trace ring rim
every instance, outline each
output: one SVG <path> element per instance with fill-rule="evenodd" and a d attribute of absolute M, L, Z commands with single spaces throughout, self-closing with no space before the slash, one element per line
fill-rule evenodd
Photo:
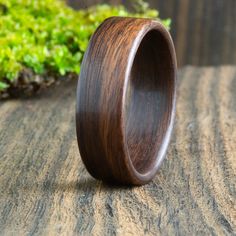
<path fill-rule="evenodd" d="M 146 183 L 150 182 L 156 174 L 157 171 L 165 158 L 165 157 L 170 140 L 173 129 L 176 110 L 176 79 L 177 63 L 174 46 L 173 42 L 169 33 L 161 23 L 153 20 L 149 27 L 146 27 L 143 32 L 142 30 L 135 40 L 135 45 L 132 49 L 132 51 L 129 56 L 129 65 L 126 67 L 127 71 L 126 75 L 123 95 L 122 100 L 122 127 L 125 127 L 124 122 L 125 124 L 125 110 L 126 98 L 125 98 L 127 90 L 130 75 L 135 57 L 144 38 L 150 31 L 154 30 L 158 30 L 167 41 L 170 52 L 172 59 L 174 71 L 174 95 L 172 101 L 172 111 L 170 116 L 171 120 L 168 128 L 163 139 L 164 143 L 162 143 L 161 148 L 158 152 L 160 152 L 156 158 L 155 166 L 153 167 L 143 174 L 138 171 L 134 166 L 133 162 L 131 159 L 127 142 L 127 138 L 125 134 L 125 128 L 122 128 L 123 136 L 123 144 L 125 148 L 125 156 L 128 160 L 128 164 L 134 174 L 135 178 L 137 178 L 137 185 Z"/>

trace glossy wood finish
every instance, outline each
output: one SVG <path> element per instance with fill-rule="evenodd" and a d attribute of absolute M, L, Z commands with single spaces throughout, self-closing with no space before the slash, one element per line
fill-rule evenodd
<path fill-rule="evenodd" d="M 106 20 L 98 29 L 93 36 L 83 60 L 77 92 L 77 112 L 76 117 L 78 142 L 82 159 L 90 174 L 96 178 L 107 182 L 139 185 L 149 182 L 155 175 L 165 155 L 173 126 L 173 122 L 175 110 L 176 70 L 176 62 L 174 48 L 171 38 L 167 30 L 159 23 L 153 20 L 145 19 L 113 17 Z"/>
<path fill-rule="evenodd" d="M 236 67 L 185 67 L 178 72 L 178 98 L 174 131 L 167 155 L 160 170 L 151 183 L 140 187 L 113 187 L 91 177 L 86 170 L 79 156 L 75 128 L 75 99 L 76 81 L 65 82 L 56 87 L 51 87 L 33 99 L 25 100 L 9 100 L 5 102 L 0 102 L 0 235 L 7 236 L 43 236 L 47 235 L 66 236 L 76 235 L 89 236 L 113 235 L 122 236 L 130 235 L 141 236 L 178 235 L 182 236 L 207 235 L 236 235 L 236 125 Z"/>

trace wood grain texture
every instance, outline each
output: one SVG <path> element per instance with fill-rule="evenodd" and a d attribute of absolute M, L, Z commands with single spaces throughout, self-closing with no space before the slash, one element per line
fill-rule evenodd
<path fill-rule="evenodd" d="M 235 0 L 200 0 L 196 1 L 188 0 L 147 0 L 151 6 L 159 10 L 161 18 L 171 18 L 172 20 L 171 32 L 176 48 L 177 53 L 178 65 L 181 66 L 188 64 L 195 65 L 211 65 L 232 64 L 236 64 L 236 2 Z M 98 3 L 124 4 L 130 6 L 133 0 L 68 0 L 69 4 L 77 8 L 83 8 Z"/>
<path fill-rule="evenodd" d="M 155 175 L 165 157 L 173 128 L 175 112 L 177 67 L 174 46 L 169 33 L 159 22 L 147 19 L 120 17 L 111 17 L 102 23 L 92 37 L 84 57 L 78 82 L 77 97 L 76 124 L 79 148 L 83 162 L 93 177 L 106 182 L 133 185 L 140 185 L 149 182 Z"/>
<path fill-rule="evenodd" d="M 75 109 L 76 81 L 64 84 L 56 88 L 51 88 L 41 95 L 32 100 L 13 100 L 0 103 L 0 235 L 157 235 L 236 235 L 236 229 L 236 128 L 236 67 L 206 67 L 200 68 L 186 67 L 179 71 L 179 82 L 176 125 L 174 135 L 168 151 L 168 155 L 155 179 L 149 184 L 142 187 L 128 188 L 114 188 L 93 179 L 87 172 L 82 164 L 78 151 L 75 130 Z"/>

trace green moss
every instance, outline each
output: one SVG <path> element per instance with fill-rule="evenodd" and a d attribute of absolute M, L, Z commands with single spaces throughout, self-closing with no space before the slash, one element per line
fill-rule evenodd
<path fill-rule="evenodd" d="M 64 2 L 57 0 L 42 0 L 38 1 L 26 0 L 0 0 L 0 93 L 12 91 L 11 88 L 20 88 L 21 84 L 27 85 L 37 83 L 43 83 L 45 78 L 49 75 L 57 78 L 71 74 L 78 74 L 80 71 L 80 64 L 88 43 L 90 37 L 103 20 L 111 16 L 128 16 L 158 18 L 158 11 L 149 8 L 143 1 L 137 1 L 135 7 L 137 13 L 131 13 L 122 6 L 99 5 L 83 10 L 76 11 L 67 6 Z M 168 28 L 170 24 L 170 19 L 162 21 Z M 25 79 L 25 71 L 30 71 L 29 76 Z M 42 78 L 39 81 L 38 77 Z"/>

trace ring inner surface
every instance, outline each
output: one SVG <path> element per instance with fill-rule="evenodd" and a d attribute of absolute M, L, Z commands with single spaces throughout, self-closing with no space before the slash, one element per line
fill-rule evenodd
<path fill-rule="evenodd" d="M 172 111 L 175 82 L 174 77 L 174 69 L 169 45 L 163 34 L 156 30 L 152 30 L 145 35 L 137 51 L 131 71 L 126 94 L 125 121 L 125 130 L 126 140 L 130 157 L 134 167 L 139 173 L 144 174 L 154 167 L 158 157 L 158 152 L 165 141 L 165 135 L 170 123 Z"/>

